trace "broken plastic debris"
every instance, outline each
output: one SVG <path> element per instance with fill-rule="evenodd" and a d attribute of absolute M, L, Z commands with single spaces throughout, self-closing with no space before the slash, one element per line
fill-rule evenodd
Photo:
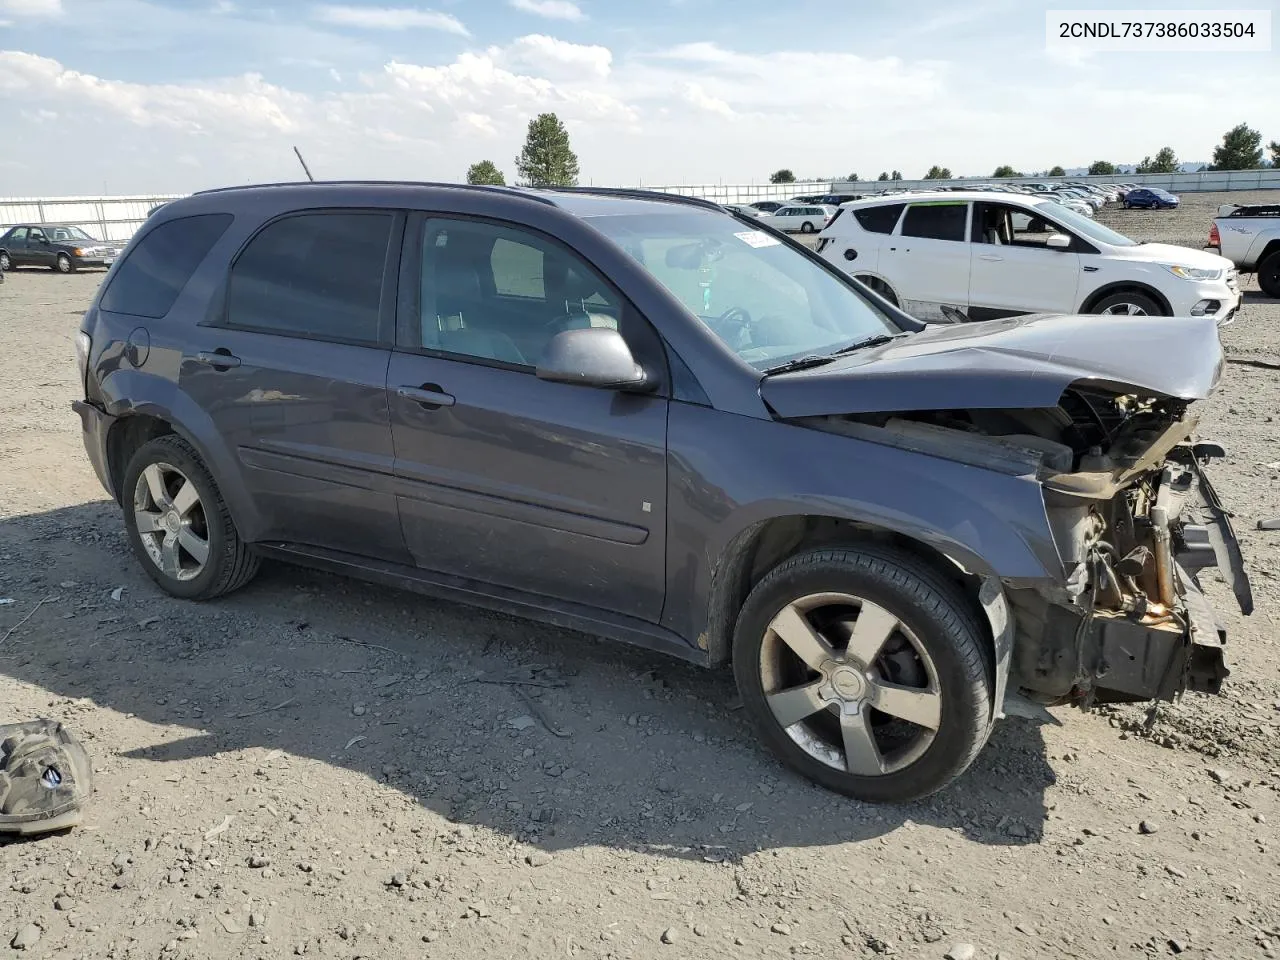
<path fill-rule="evenodd" d="M 355 736 L 346 742 L 344 749 L 349 749 L 356 744 L 366 740 L 367 738 L 363 736 Z"/>
<path fill-rule="evenodd" d="M 534 725 L 536 721 L 531 717 L 527 715 L 521 715 L 509 720 L 507 724 L 518 731 L 522 731 Z"/>
<path fill-rule="evenodd" d="M 222 822 L 204 833 L 204 839 L 209 840 L 217 836 L 226 831 L 234 820 L 233 815 L 228 815 L 224 817 Z"/>
<path fill-rule="evenodd" d="M 16 602 L 14 598 L 0 598 L 0 605 L 8 605 L 12 604 Z"/>
<path fill-rule="evenodd" d="M 112 600 L 117 601 L 121 599 L 125 587 L 121 586 L 113 589 L 110 595 Z"/>

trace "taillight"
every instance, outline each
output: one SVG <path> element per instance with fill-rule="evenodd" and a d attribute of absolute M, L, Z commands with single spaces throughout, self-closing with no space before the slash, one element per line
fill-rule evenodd
<path fill-rule="evenodd" d="M 1209 233 L 1208 246 L 1215 247 L 1221 247 L 1220 234 L 1217 226 L 1214 222 L 1211 226 Z"/>

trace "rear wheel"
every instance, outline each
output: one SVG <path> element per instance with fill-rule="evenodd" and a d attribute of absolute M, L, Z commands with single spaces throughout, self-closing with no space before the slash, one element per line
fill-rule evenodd
<path fill-rule="evenodd" d="M 1262 291 L 1270 297 L 1280 298 L 1280 249 L 1269 254 L 1259 263 L 1257 276 L 1259 285 Z"/>
<path fill-rule="evenodd" d="M 813 223 L 809 221 L 805 221 L 801 223 L 800 231 L 801 233 L 808 234 L 815 232 L 815 228 Z"/>
<path fill-rule="evenodd" d="M 908 802 L 942 789 L 968 767 L 986 741 L 991 728 L 989 648 L 973 607 L 954 586 L 913 556 L 895 551 L 871 547 L 816 550 L 795 556 L 772 570 L 752 591 L 740 615 L 734 639 L 734 668 L 739 690 L 762 739 L 789 766 L 830 789 L 870 802 Z"/>
<path fill-rule="evenodd" d="M 168 435 L 150 441 L 138 449 L 126 467 L 122 491 L 125 524 L 132 547 L 147 574 L 168 593 L 187 599 L 208 599 L 228 593 L 248 583 L 258 571 L 259 559 L 240 538 L 216 483 L 194 449 L 179 437 Z"/>
<path fill-rule="evenodd" d="M 885 281 L 873 276 L 862 275 L 855 278 L 864 285 L 888 301 L 895 306 L 900 306 L 900 302 L 893 290 Z"/>
<path fill-rule="evenodd" d="M 75 265 L 70 256 L 64 253 L 60 253 L 57 258 L 54 268 L 57 272 L 64 274 L 69 274 L 75 272 Z"/>
<path fill-rule="evenodd" d="M 1164 311 L 1154 299 L 1142 293 L 1122 291 L 1107 296 L 1092 306 L 1091 313 L 1103 315 L 1123 315 L 1136 316 L 1140 315 L 1159 316 L 1164 315 Z"/>

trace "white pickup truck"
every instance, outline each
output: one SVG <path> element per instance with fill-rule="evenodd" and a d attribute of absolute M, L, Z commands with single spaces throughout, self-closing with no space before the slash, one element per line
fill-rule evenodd
<path fill-rule="evenodd" d="M 1215 249 L 1223 256 L 1233 261 L 1240 272 L 1257 272 L 1260 289 L 1269 297 L 1280 298 L 1280 204 L 1264 205 L 1241 205 L 1227 204 L 1219 207 L 1218 216 L 1211 227 L 1206 247 Z"/>

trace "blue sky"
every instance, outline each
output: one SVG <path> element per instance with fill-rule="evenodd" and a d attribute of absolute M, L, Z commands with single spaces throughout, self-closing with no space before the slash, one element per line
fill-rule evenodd
<path fill-rule="evenodd" d="M 320 177 L 460 179 L 471 162 L 491 158 L 510 178 L 529 118 L 552 110 L 567 122 L 586 182 L 627 185 L 761 180 L 781 165 L 815 178 L 898 169 L 911 178 L 937 162 L 963 174 L 986 174 L 1003 162 L 1028 171 L 1104 159 L 1132 163 L 1168 144 L 1184 160 L 1204 160 L 1227 128 L 1244 120 L 1280 140 L 1278 53 L 1058 55 L 1045 50 L 1045 4 L 1020 0 L 857 2 L 737 0 L 480 0 L 307 2 L 285 0 L 0 0 L 0 196 L 186 191 L 213 185 L 296 178 L 295 143 Z"/>

